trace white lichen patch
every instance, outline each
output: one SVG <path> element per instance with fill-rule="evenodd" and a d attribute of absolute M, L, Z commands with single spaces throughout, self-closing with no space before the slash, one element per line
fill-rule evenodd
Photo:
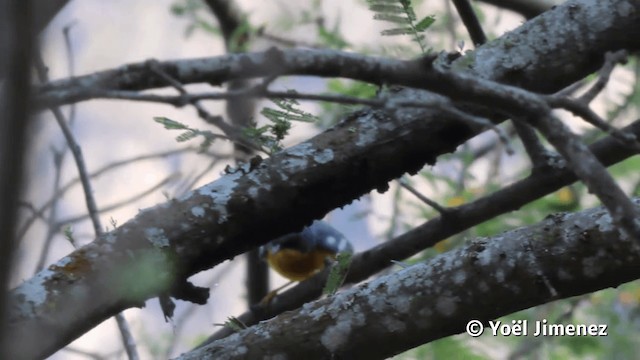
<path fill-rule="evenodd" d="M 454 284 L 459 285 L 463 284 L 466 280 L 466 273 L 462 270 L 455 272 L 453 276 L 453 280 Z"/>
<path fill-rule="evenodd" d="M 227 174 L 217 180 L 187 194 L 178 200 L 181 201 L 186 201 L 196 194 L 202 196 L 209 197 L 211 200 L 211 209 L 215 212 L 219 214 L 218 219 L 218 223 L 221 224 L 225 222 L 228 217 L 227 205 L 230 199 L 231 199 L 238 184 L 238 180 L 244 175 L 240 171 L 232 174 Z"/>
<path fill-rule="evenodd" d="M 144 233 L 147 240 L 157 247 L 167 247 L 170 243 L 168 238 L 165 234 L 163 229 L 155 227 L 151 227 L 144 230 Z"/>
<path fill-rule="evenodd" d="M 387 306 L 385 297 L 381 294 L 373 294 L 370 296 L 366 297 L 368 304 L 373 312 L 376 313 L 381 313 L 385 311 L 386 311 L 386 306 Z"/>
<path fill-rule="evenodd" d="M 392 297 L 388 299 L 391 303 L 391 305 L 395 311 L 396 312 L 402 314 L 407 314 L 410 312 L 411 304 L 411 297 L 406 294 L 400 294 L 402 295 Z"/>
<path fill-rule="evenodd" d="M 492 252 L 485 248 L 484 250 L 476 254 L 477 258 L 477 264 L 481 266 L 487 266 L 491 264 L 492 260 Z"/>
<path fill-rule="evenodd" d="M 633 12 L 634 10 L 630 3 L 623 2 L 619 2 L 615 7 L 616 12 L 621 16 L 624 17 L 630 16 Z"/>
<path fill-rule="evenodd" d="M 250 195 L 255 196 L 251 194 L 253 193 L 257 194 L 258 189 L 263 189 L 267 191 L 271 191 L 271 185 L 270 185 L 273 181 L 270 176 L 268 172 L 251 171 L 246 175 L 250 181 L 254 184 L 249 190 Z"/>
<path fill-rule="evenodd" d="M 615 230 L 615 226 L 614 225 L 611 217 L 609 213 L 607 212 L 601 216 L 597 219 L 595 223 L 598 225 L 598 230 L 602 232 L 610 232 Z"/>
<path fill-rule="evenodd" d="M 373 142 L 377 139 L 378 135 L 377 120 L 371 115 L 359 117 L 357 121 L 358 125 L 356 130 L 358 136 L 355 144 L 360 147 L 364 147 Z"/>
<path fill-rule="evenodd" d="M 34 308 L 38 308 L 44 304 L 48 296 L 48 292 L 44 284 L 55 275 L 55 272 L 48 269 L 46 269 L 39 272 L 34 276 L 11 292 L 11 305 L 13 309 L 12 312 L 20 314 L 21 317 L 29 317 L 33 316 L 32 312 Z M 70 257 L 65 257 L 58 262 L 55 266 L 63 267 L 71 261 Z"/>
<path fill-rule="evenodd" d="M 396 276 L 388 278 L 386 282 L 389 294 L 394 294 L 398 293 L 402 286 L 398 278 L 399 274 L 396 274 Z"/>
<path fill-rule="evenodd" d="M 328 163 L 334 159 L 334 154 L 332 150 L 330 149 L 324 149 L 319 151 L 315 154 L 313 158 L 317 163 L 322 164 Z"/>
<path fill-rule="evenodd" d="M 404 332 L 406 329 L 406 324 L 402 321 L 390 315 L 388 315 L 381 318 L 381 323 L 385 328 L 388 332 L 392 333 L 397 332 Z"/>
<path fill-rule="evenodd" d="M 248 353 L 248 348 L 245 346 L 242 345 L 235 347 L 231 355 L 240 356 L 244 355 Z"/>
<path fill-rule="evenodd" d="M 442 295 L 436 300 L 436 304 L 435 309 L 441 314 L 448 317 L 454 315 L 457 309 L 457 305 L 458 299 L 455 297 L 446 295 Z"/>
<path fill-rule="evenodd" d="M 193 206 L 191 210 L 192 215 L 196 217 L 204 217 L 205 215 L 205 211 L 203 207 L 201 206 Z"/>
<path fill-rule="evenodd" d="M 320 337 L 320 341 L 325 348 L 331 353 L 335 353 L 348 342 L 353 326 L 353 320 L 357 321 L 350 313 L 342 313 L 336 320 L 335 324 L 326 328 Z"/>
<path fill-rule="evenodd" d="M 321 307 L 317 307 L 319 308 L 314 309 L 307 313 L 306 314 L 308 316 L 314 321 L 316 321 L 320 320 L 325 313 L 325 310 Z M 302 315 L 306 315 L 305 314 L 304 310 L 303 312 L 301 312 Z"/>
<path fill-rule="evenodd" d="M 262 325 L 256 326 L 254 327 L 254 331 L 255 335 L 259 336 L 265 339 L 271 339 L 271 331 L 268 326 L 267 326 L 263 324 Z"/>
<path fill-rule="evenodd" d="M 312 156 L 316 149 L 312 144 L 308 142 L 304 142 L 292 147 L 287 149 L 285 154 L 291 157 L 306 158 Z"/>

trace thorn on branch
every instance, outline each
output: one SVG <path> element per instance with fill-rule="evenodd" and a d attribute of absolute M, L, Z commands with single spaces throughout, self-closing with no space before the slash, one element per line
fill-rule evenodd
<path fill-rule="evenodd" d="M 414 195 L 423 202 L 438 212 L 443 218 L 448 216 L 452 214 L 452 211 L 442 206 L 441 205 L 425 196 L 408 183 L 408 182 L 405 178 L 401 178 L 398 180 L 400 185 Z"/>

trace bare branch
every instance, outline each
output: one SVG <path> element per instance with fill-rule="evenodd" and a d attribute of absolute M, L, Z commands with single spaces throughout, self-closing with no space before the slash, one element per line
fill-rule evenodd
<path fill-rule="evenodd" d="M 468 0 L 452 0 L 472 40 L 474 45 L 477 47 L 485 43 L 486 43 L 487 39 L 485 34 L 479 21 Z"/>
<path fill-rule="evenodd" d="M 598 75 L 599 75 L 597 80 L 589 90 L 579 97 L 579 101 L 587 105 L 602 91 L 608 82 L 615 67 L 618 63 L 626 63 L 628 54 L 626 50 L 621 50 L 614 53 L 607 53 L 605 56 L 605 63 Z"/>
<path fill-rule="evenodd" d="M 52 107 L 50 108 L 59 126 L 62 131 L 68 146 L 73 156 L 81 182 L 82 186 L 88 213 L 92 223 L 96 237 L 102 236 L 103 230 L 99 216 L 98 208 L 94 197 L 91 183 L 81 149 L 74 136 L 64 116 L 58 107 Z M 135 343 L 127 322 L 122 313 L 114 315 L 122 338 L 124 347 L 130 360 L 138 360 L 139 358 Z M 48 82 L 47 70 L 39 54 L 36 54 L 34 63 L 39 77 L 42 82 Z"/>
<path fill-rule="evenodd" d="M 550 9 L 558 3 L 558 1 L 550 0 L 480 0 L 480 1 L 491 4 L 497 7 L 504 8 L 522 14 L 525 18 L 530 19 Z"/>
<path fill-rule="evenodd" d="M 591 73 L 601 65 L 601 59 L 594 56 L 581 56 L 586 52 L 595 54 L 623 48 L 634 50 L 640 48 L 640 17 L 637 2 L 626 0 L 608 0 L 586 4 L 573 0 L 527 23 L 518 29 L 506 34 L 491 47 L 483 47 L 474 52 L 472 60 L 466 56 L 458 60 L 452 65 L 497 81 L 520 85 L 524 83 L 529 90 L 540 92 L 551 92 L 568 85 L 583 77 L 577 74 Z M 212 58 L 159 62 L 158 66 L 167 74 L 182 84 L 201 83 L 221 84 L 231 80 L 284 75 L 307 75 L 349 78 L 377 84 L 395 84 L 421 88 L 435 87 L 439 84 L 416 83 L 416 79 L 427 81 L 410 61 L 366 56 L 345 52 L 326 50 L 321 51 L 296 49 L 282 50 L 273 48 L 263 53 L 232 54 Z M 38 106 L 59 105 L 96 98 L 105 90 L 141 90 L 164 86 L 166 82 L 153 74 L 146 61 L 75 78 L 56 81 L 38 88 Z M 609 10 L 621 1 L 631 7 L 625 16 Z M 614 27 L 593 28 L 593 18 L 599 18 L 599 24 L 620 24 Z M 558 54 L 553 60 L 539 61 L 540 53 Z M 567 64 L 571 64 L 571 71 L 556 71 Z M 530 52 L 532 42 L 539 52 Z M 550 37 L 557 38 L 554 42 L 544 41 Z M 584 28 L 592 28 L 591 32 L 585 32 Z M 522 41 L 523 36 L 531 41 Z"/>
<path fill-rule="evenodd" d="M 408 182 L 405 178 L 400 178 L 398 182 L 400 186 L 407 190 L 423 202 L 437 211 L 441 216 L 445 216 L 449 213 L 448 209 L 442 206 L 436 202 L 430 199 L 425 196 L 412 186 Z"/>

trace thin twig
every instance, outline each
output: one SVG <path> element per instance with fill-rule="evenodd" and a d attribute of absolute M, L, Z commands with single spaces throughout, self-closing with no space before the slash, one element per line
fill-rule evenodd
<path fill-rule="evenodd" d="M 80 178 L 74 178 L 59 188 L 51 197 L 51 198 L 38 208 L 37 209 L 31 205 L 21 204 L 32 210 L 32 215 L 28 218 L 24 222 L 17 233 L 17 239 L 22 239 L 30 228 L 35 220 L 40 219 L 45 220 L 44 213 L 55 203 L 56 199 L 61 197 L 74 186 L 80 182 Z M 113 162 L 106 165 L 88 175 L 92 180 L 112 170 L 140 161 L 165 157 L 186 152 L 197 152 L 199 148 L 187 147 L 180 149 L 176 149 L 158 153 L 141 155 L 126 159 Z M 210 154 L 213 156 L 220 158 L 224 158 L 224 154 Z"/>
<path fill-rule="evenodd" d="M 599 73 L 598 79 L 591 88 L 578 98 L 579 101 L 587 105 L 605 88 L 616 65 L 620 63 L 626 63 L 628 54 L 625 49 L 614 52 L 609 52 L 605 54 L 605 62 Z"/>
<path fill-rule="evenodd" d="M 640 152 L 640 146 L 635 135 L 623 132 L 611 125 L 594 112 L 585 102 L 563 97 L 548 96 L 546 99 L 549 105 L 554 108 L 563 108 L 580 117 L 587 122 L 604 131 L 610 134 L 619 140 L 624 144 Z"/>
<path fill-rule="evenodd" d="M 197 94 L 186 94 L 179 96 L 140 93 L 135 91 L 117 90 L 96 90 L 100 93 L 99 97 L 106 99 L 116 99 L 136 101 L 164 103 L 179 107 L 183 106 L 193 101 L 208 100 L 225 100 L 236 97 L 245 96 L 272 98 L 285 98 L 324 101 L 345 104 L 359 104 L 371 106 L 381 106 L 383 102 L 373 99 L 366 99 L 341 95 L 325 95 L 272 91 L 257 91 L 255 87 L 250 89 L 241 91 L 217 92 L 208 92 Z"/>
<path fill-rule="evenodd" d="M 98 214 L 106 213 L 131 204 L 147 196 L 155 193 L 169 182 L 173 180 L 180 175 L 175 173 L 169 175 L 160 181 L 155 185 L 138 194 L 133 195 L 129 198 L 122 200 L 98 210 Z M 72 224 L 86 220 L 88 214 L 85 214 L 58 220 L 54 225 L 54 228 L 59 229 L 66 225 Z"/>
<path fill-rule="evenodd" d="M 58 231 L 53 225 L 57 218 L 58 206 L 58 202 L 61 198 L 56 196 L 52 198 L 51 210 L 47 219 L 47 232 L 35 270 L 36 273 L 43 269 L 46 264 L 47 257 L 54 238 Z M 54 168 L 53 194 L 57 193 L 60 187 L 63 164 L 69 148 L 65 146 L 60 151 L 52 147 L 52 151 Z M 68 71 L 68 75 L 71 77 L 75 75 L 74 53 L 70 37 L 70 30 L 74 23 L 74 21 L 63 28 L 63 32 L 65 43 L 65 47 L 67 55 Z M 76 108 L 76 104 L 71 104 L 70 107 L 68 119 L 69 126 L 72 127 L 75 120 Z"/>
<path fill-rule="evenodd" d="M 143 94 L 131 91 L 120 91 L 108 90 L 101 93 L 100 98 L 119 99 L 138 101 L 167 103 L 177 106 L 199 100 L 223 100 L 238 96 L 249 96 L 271 98 L 285 98 L 318 101 L 323 101 L 342 104 L 363 105 L 378 108 L 389 107 L 389 102 L 385 99 L 367 99 L 343 95 L 315 94 L 292 92 L 273 91 L 265 90 L 263 84 L 244 91 L 230 92 L 215 92 L 195 94 L 187 94 L 180 96 L 173 96 L 150 94 Z M 440 104 L 433 102 L 428 103 L 412 101 L 397 100 L 393 102 L 392 107 L 404 107 L 429 108 L 437 105 L 441 110 L 456 116 L 459 120 L 481 128 L 495 131 L 499 138 L 504 144 L 508 154 L 513 154 L 513 150 L 504 131 L 488 120 L 451 107 L 451 104 Z"/>
<path fill-rule="evenodd" d="M 401 177 L 398 181 L 400 185 L 411 193 L 415 196 L 420 200 L 440 213 L 443 217 L 450 213 L 450 210 L 440 205 L 436 202 L 428 198 L 422 194 L 409 184 L 407 180 Z"/>
<path fill-rule="evenodd" d="M 186 184 L 181 185 L 181 189 L 176 189 L 177 196 L 181 196 L 187 192 L 193 189 L 195 185 L 219 163 L 219 159 L 213 159 L 209 164 L 191 179 L 187 178 Z"/>
<path fill-rule="evenodd" d="M 92 187 L 81 149 L 68 125 L 66 120 L 60 109 L 56 107 L 49 108 L 53 113 L 57 123 L 61 129 L 74 158 L 85 196 L 85 201 L 89 216 L 93 225 L 94 231 L 97 237 L 102 236 L 103 232 Z M 130 360 L 138 360 L 139 356 L 136 347 L 135 341 L 132 336 L 127 322 L 122 313 L 115 316 L 122 337 L 125 350 Z M 40 81 L 44 83 L 48 82 L 47 70 L 45 65 L 39 54 L 35 54 L 34 61 Z"/>
<path fill-rule="evenodd" d="M 452 0 L 466 28 L 475 47 L 477 47 L 485 43 L 486 43 L 487 39 L 485 34 L 479 21 L 468 0 Z"/>
<path fill-rule="evenodd" d="M 188 99 L 188 94 L 189 94 L 182 84 L 165 72 L 156 60 L 151 60 L 146 63 L 152 71 L 177 90 L 181 95 L 181 99 L 180 103 L 189 102 L 197 111 L 198 115 L 208 123 L 217 127 L 232 141 L 255 151 L 262 152 L 262 148 L 249 139 L 242 135 L 241 130 L 225 122 L 221 116 L 215 116 L 208 112 L 200 103 L 198 99 Z"/>

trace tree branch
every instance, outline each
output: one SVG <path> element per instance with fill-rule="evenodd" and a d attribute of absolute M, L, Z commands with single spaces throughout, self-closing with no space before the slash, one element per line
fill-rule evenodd
<path fill-rule="evenodd" d="M 392 261 L 410 257 L 446 238 L 501 215 L 517 209 L 576 181 L 576 176 L 563 166 L 550 166 L 543 172 L 534 172 L 528 177 L 481 198 L 450 210 L 448 219 L 441 217 L 436 217 L 400 236 L 363 252 L 354 255 L 346 281 L 348 283 L 357 283 L 390 266 Z M 243 324 L 252 325 L 286 311 L 296 309 L 306 302 L 318 297 L 326 280 L 326 273 L 321 273 L 274 298 L 268 306 L 257 306 L 237 317 Z M 633 150 L 622 146 L 614 137 L 610 136 L 593 144 L 590 149 L 602 164 L 610 166 L 636 154 Z M 233 332 L 228 328 L 223 328 L 212 335 L 204 344 L 229 336 Z M 640 119 L 623 130 L 640 136 Z"/>
<path fill-rule="evenodd" d="M 572 83 L 600 67 L 603 62 L 603 53 L 623 48 L 633 50 L 640 48 L 640 4 L 630 0 L 612 0 L 593 2 L 573 0 L 528 22 L 519 28 L 492 42 L 490 46 L 481 47 L 471 54 L 457 60 L 449 66 L 457 71 L 465 71 L 470 74 L 481 74 L 483 78 L 519 86 L 538 92 L 553 92 Z M 287 75 L 310 75 L 328 77 L 343 77 L 378 84 L 393 84 L 422 87 L 415 83 L 416 75 L 412 62 L 327 50 L 280 50 L 273 48 L 265 52 L 228 55 L 210 58 L 159 62 L 158 66 L 171 77 L 183 84 L 200 83 L 222 84 L 230 80 Z M 55 81 L 37 88 L 37 103 L 41 106 L 59 105 L 99 98 L 103 90 L 143 90 L 166 86 L 165 82 L 153 73 L 146 61 L 74 78 Z M 610 10 L 617 8 L 627 10 L 618 12 Z M 555 55 L 543 59 L 545 53 Z M 531 51 L 532 46 L 536 48 L 536 52 Z"/>
<path fill-rule="evenodd" d="M 528 19 L 530 19 L 552 8 L 559 1 L 547 0 L 480 0 L 480 1 L 491 4 L 497 7 L 507 9 L 521 14 Z"/>
<path fill-rule="evenodd" d="M 285 358 L 325 359 L 330 358 L 368 359 L 386 358 L 419 345 L 465 331 L 466 324 L 473 318 L 485 324 L 489 321 L 513 312 L 552 301 L 619 285 L 640 278 L 640 253 L 631 250 L 636 245 L 618 232 L 606 210 L 600 207 L 572 214 L 556 214 L 535 225 L 510 231 L 488 239 L 476 239 L 468 245 L 330 297 L 306 305 L 298 310 L 284 314 L 179 357 L 178 360 L 201 359 L 248 359 L 278 356 Z M 640 210 L 640 200 L 634 202 Z"/>

